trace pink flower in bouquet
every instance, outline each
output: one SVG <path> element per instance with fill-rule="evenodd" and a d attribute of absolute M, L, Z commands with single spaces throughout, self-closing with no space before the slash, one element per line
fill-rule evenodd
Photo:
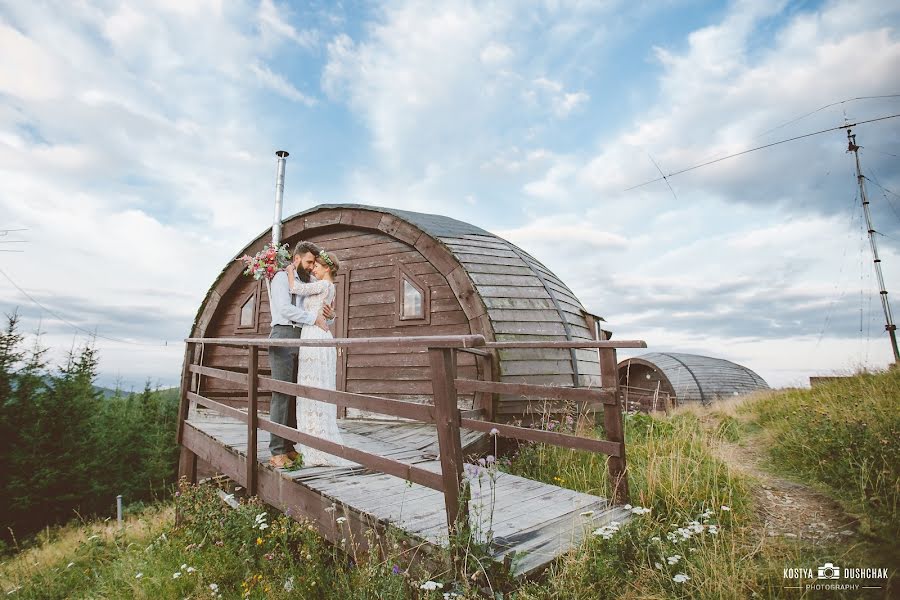
<path fill-rule="evenodd" d="M 267 244 L 258 252 L 252 256 L 246 254 L 235 260 L 245 264 L 246 268 L 243 274 L 252 276 L 258 280 L 264 277 L 268 280 L 271 280 L 277 272 L 285 267 L 290 263 L 291 257 L 291 253 L 287 244 L 283 244 L 279 246 L 274 246 L 271 244 Z"/>

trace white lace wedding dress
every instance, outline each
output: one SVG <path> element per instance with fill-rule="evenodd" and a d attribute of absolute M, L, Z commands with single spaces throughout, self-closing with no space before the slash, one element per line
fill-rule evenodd
<path fill-rule="evenodd" d="M 336 390 L 337 351 L 335 347 L 300 347 L 298 359 L 298 384 L 332 390 Z M 342 437 L 337 425 L 337 406 L 302 397 L 297 397 L 297 426 L 299 431 L 339 444 L 343 444 Z M 317 314 L 324 304 L 331 303 L 335 296 L 335 288 L 332 282 L 323 280 L 309 283 L 295 282 L 291 291 L 301 297 L 301 306 L 303 310 Z M 303 455 L 303 466 L 350 466 L 355 464 L 344 459 L 307 446 L 303 446 L 297 449 Z M 331 331 L 324 331 L 314 324 L 302 327 L 301 339 L 333 339 Z"/>

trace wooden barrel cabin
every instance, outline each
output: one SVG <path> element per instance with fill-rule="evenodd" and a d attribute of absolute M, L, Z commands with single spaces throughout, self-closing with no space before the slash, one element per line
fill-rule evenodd
<path fill-rule="evenodd" d="M 340 258 L 342 266 L 337 279 L 335 337 L 359 337 L 479 334 L 489 341 L 608 339 L 608 334 L 599 327 L 602 319 L 586 310 L 573 292 L 548 267 L 514 244 L 479 227 L 449 217 L 363 205 L 319 205 L 284 220 L 282 240 L 292 246 L 300 240 L 313 241 Z M 571 387 L 600 387 L 600 375 L 596 350 L 547 348 L 492 349 L 488 356 L 460 352 L 459 376 L 474 379 Z M 265 285 L 242 274 L 242 264 L 232 261 L 226 265 L 204 298 L 192 327 L 191 337 L 263 337 L 269 335 L 270 315 Z M 411 401 L 430 402 L 432 393 L 427 354 L 340 349 L 336 389 Z M 528 419 L 542 409 L 515 397 L 478 398 L 474 393 L 459 398 L 461 408 L 482 408 L 496 420 Z M 194 363 L 227 370 L 246 371 L 246 352 L 226 345 L 195 348 Z M 246 404 L 246 389 L 219 379 L 200 377 L 200 395 L 234 406 Z M 257 252 L 271 237 L 268 229 L 236 253 L 236 257 Z M 260 353 L 260 374 L 269 375 L 266 353 Z M 345 418 L 365 417 L 359 410 L 348 409 Z M 266 412 L 268 399 L 260 396 L 260 408 Z"/>
<path fill-rule="evenodd" d="M 625 409 L 650 410 L 660 410 L 668 405 L 696 403 L 707 406 L 719 400 L 770 388 L 757 373 L 746 367 L 727 360 L 694 354 L 680 353 L 664 353 L 654 352 L 623 360 L 618 365 L 619 388 L 625 397 Z"/>

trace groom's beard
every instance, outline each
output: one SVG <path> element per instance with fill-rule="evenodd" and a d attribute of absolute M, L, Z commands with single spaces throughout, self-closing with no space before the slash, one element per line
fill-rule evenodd
<path fill-rule="evenodd" d="M 310 283 L 310 273 L 304 269 L 301 268 L 297 270 L 296 274 L 300 281 L 304 283 Z"/>

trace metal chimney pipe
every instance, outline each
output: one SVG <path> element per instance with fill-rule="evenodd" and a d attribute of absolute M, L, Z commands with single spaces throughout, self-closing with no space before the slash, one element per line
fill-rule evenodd
<path fill-rule="evenodd" d="M 272 230 L 272 239 L 273 245 L 277 246 L 281 243 L 282 225 L 282 212 L 284 185 L 286 157 L 290 154 L 286 151 L 280 150 L 276 152 L 277 162 L 276 182 L 275 203 L 274 216 Z"/>

